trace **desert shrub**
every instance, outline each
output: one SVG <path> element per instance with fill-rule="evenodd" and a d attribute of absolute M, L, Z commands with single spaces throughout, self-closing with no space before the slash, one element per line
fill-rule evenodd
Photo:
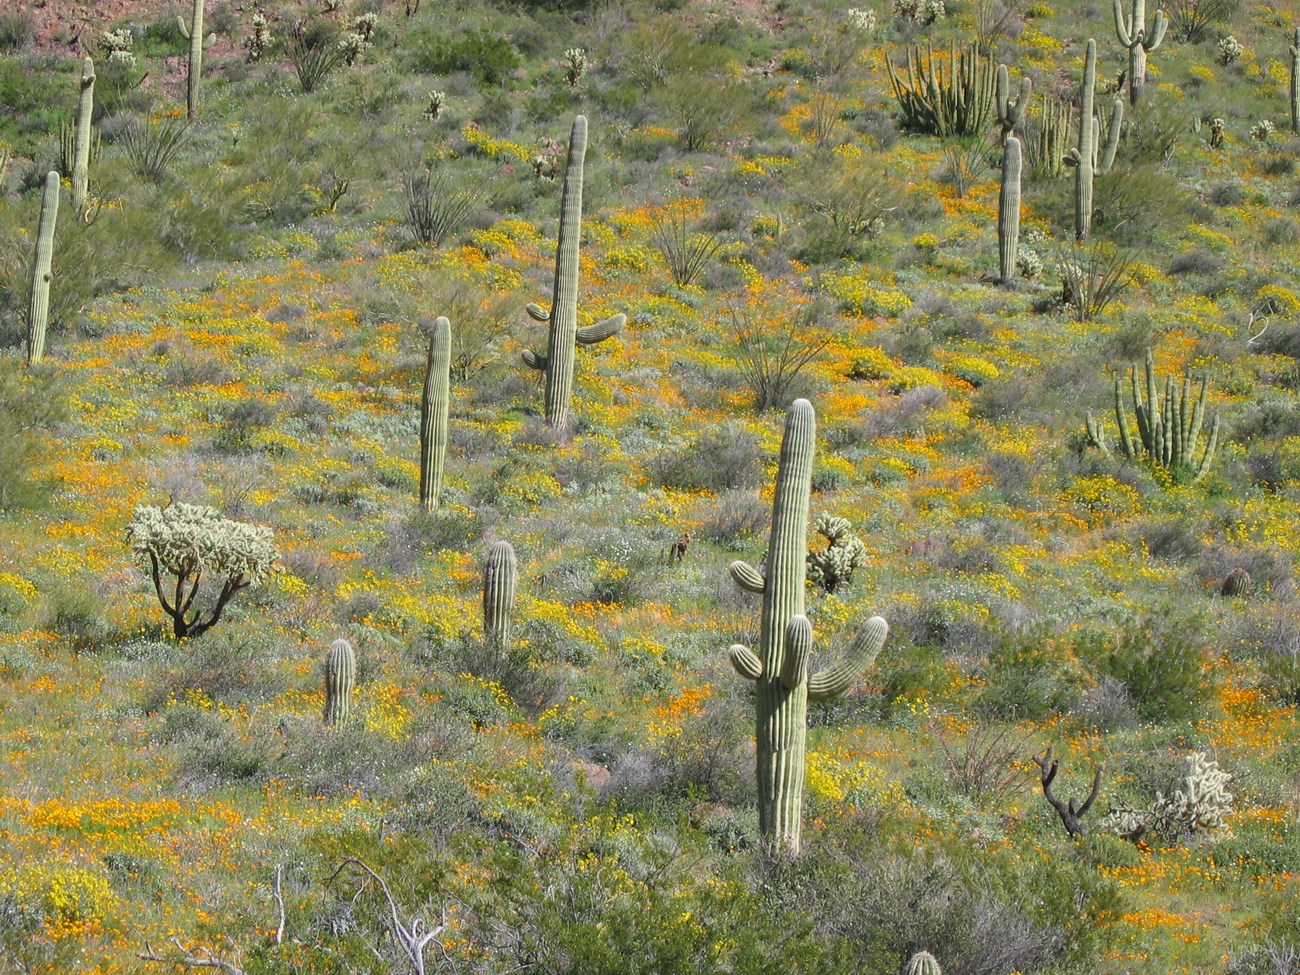
<path fill-rule="evenodd" d="M 218 703 L 233 707 L 267 700 L 284 690 L 286 679 L 270 666 L 279 655 L 279 648 L 274 637 L 256 630 L 233 628 L 223 632 L 211 632 L 185 643 L 178 660 L 160 670 L 153 686 L 146 692 L 142 705 L 147 712 L 160 711 L 172 701 L 193 703 L 197 706 L 209 708 Z"/>
<path fill-rule="evenodd" d="M 191 131 L 187 119 L 182 116 L 165 115 L 159 118 L 142 120 L 131 117 L 119 128 L 116 142 L 130 169 L 138 178 L 153 183 L 161 183 L 168 175 L 178 155 L 190 141 Z"/>
<path fill-rule="evenodd" d="M 775 408 L 785 408 L 796 398 L 809 392 L 804 370 L 830 342 L 830 332 L 821 326 L 817 309 L 783 310 L 758 310 L 733 306 L 731 312 L 737 368 L 753 396 L 755 408 L 761 412 Z"/>
<path fill-rule="evenodd" d="M 1006 720 L 1042 720 L 1077 707 L 1083 678 L 1077 662 L 1050 630 L 1040 627 L 1023 633 L 1006 635 L 989 655 L 984 674 L 986 683 L 975 704 L 979 711 Z"/>
<path fill-rule="evenodd" d="M 212 737 L 190 740 L 178 766 L 177 775 L 182 782 L 197 786 L 214 787 L 253 780 L 262 775 L 270 763 L 271 740 L 266 737 L 242 737 L 228 726 L 224 726 L 219 734 Z"/>
<path fill-rule="evenodd" d="M 457 72 L 468 72 L 478 82 L 488 85 L 498 85 L 523 64 L 519 55 L 507 37 L 485 28 L 476 28 L 449 37 L 441 26 L 423 25 L 407 32 L 402 42 L 405 60 L 410 69 L 423 74 L 447 75 Z"/>
<path fill-rule="evenodd" d="M 662 486 L 684 491 L 708 491 L 716 493 L 741 488 L 752 488 L 758 485 L 764 472 L 765 459 L 755 436 L 743 423 L 734 422 L 704 432 L 693 442 L 683 448 L 658 454 L 651 462 L 651 473 Z"/>
<path fill-rule="evenodd" d="M 405 226 L 418 243 L 439 246 L 449 237 L 461 230 L 469 219 L 482 193 L 482 183 L 443 166 L 421 168 L 410 174 L 403 181 L 406 202 Z"/>
<path fill-rule="evenodd" d="M 349 52 L 343 44 L 343 33 L 338 24 L 324 18 L 316 18 L 309 21 L 295 23 L 288 38 L 284 41 L 284 50 L 293 67 L 303 93 L 315 92 L 339 67 L 348 62 Z"/>
<path fill-rule="evenodd" d="M 29 13 L 22 11 L 0 14 L 0 52 L 10 53 L 23 50 L 32 42 L 35 32 L 35 26 Z"/>
<path fill-rule="evenodd" d="M 56 383 L 54 373 L 19 369 L 16 360 L 0 360 L 0 455 L 5 458 L 0 467 L 0 510 L 39 508 L 48 498 L 55 484 L 44 472 L 43 461 L 48 455 L 47 441 L 52 428 L 64 418 L 66 410 L 62 387 Z"/>
<path fill-rule="evenodd" d="M 258 433 L 275 422 L 277 418 L 276 410 L 262 398 L 251 398 L 237 401 L 223 408 L 220 423 L 214 442 L 217 449 L 224 451 L 235 451 L 246 450 L 253 446 Z"/>
<path fill-rule="evenodd" d="M 45 59 L 27 59 L 15 57 L 0 58 L 0 139 L 12 145 L 16 152 L 34 154 L 52 133 L 58 130 L 59 119 L 65 116 L 67 86 L 70 75 L 59 68 L 59 62 Z"/>
<path fill-rule="evenodd" d="M 769 527 L 771 508 L 752 490 L 740 488 L 727 491 L 719 495 L 708 509 L 705 522 L 699 530 L 702 538 L 727 549 L 739 550 L 751 539 L 766 533 Z"/>
<path fill-rule="evenodd" d="M 1201 715 L 1213 691 L 1206 677 L 1207 650 L 1201 620 L 1171 611 L 1167 616 L 1152 616 L 1126 623 L 1116 633 L 1090 632 L 1081 637 L 1078 653 L 1101 675 L 1111 677 L 1123 684 L 1139 717 L 1146 721 L 1175 722 Z"/>

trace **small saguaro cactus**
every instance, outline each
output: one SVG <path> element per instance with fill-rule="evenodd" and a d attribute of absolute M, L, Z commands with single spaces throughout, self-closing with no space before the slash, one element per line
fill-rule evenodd
<path fill-rule="evenodd" d="M 1156 50 L 1163 39 L 1168 23 L 1162 10 L 1157 9 L 1150 30 L 1146 25 L 1145 0 L 1131 0 L 1131 12 L 1126 20 L 1121 0 L 1114 0 L 1113 7 L 1116 32 L 1119 43 L 1129 51 L 1128 81 L 1130 105 L 1136 105 L 1144 87 L 1146 71 L 1146 54 Z"/>
<path fill-rule="evenodd" d="M 1300 28 L 1296 28 L 1293 43 L 1289 48 L 1290 64 L 1290 109 L 1293 132 L 1300 133 Z"/>
<path fill-rule="evenodd" d="M 1012 135 L 1016 126 L 1020 124 L 1026 107 L 1030 103 L 1032 92 L 1032 80 L 1027 76 L 1022 76 L 1018 96 L 1013 103 L 1010 98 L 1010 88 L 1009 73 L 1005 64 L 998 64 L 995 85 L 995 117 L 1001 128 L 1003 142 Z"/>
<path fill-rule="evenodd" d="M 192 121 L 196 118 L 200 101 L 202 61 L 203 50 L 215 41 L 215 34 L 209 34 L 205 37 L 203 33 L 205 0 L 193 0 L 191 24 L 187 29 L 183 15 L 177 14 L 177 21 L 181 34 L 190 41 L 187 82 L 187 118 Z"/>
<path fill-rule="evenodd" d="M 517 564 L 515 552 L 509 542 L 497 541 L 490 546 L 483 576 L 483 609 L 485 642 L 493 655 L 502 656 L 508 650 L 514 601 L 517 587 Z"/>
<path fill-rule="evenodd" d="M 794 855 L 799 852 L 805 768 L 807 699 L 828 699 L 847 691 L 876 659 L 889 629 L 881 617 L 870 618 L 849 643 L 842 661 L 810 676 L 807 669 L 813 636 L 811 625 L 804 614 L 806 538 L 816 428 L 814 409 L 807 400 L 795 399 L 788 412 L 780 453 L 765 576 L 746 562 L 732 562 L 729 573 L 740 588 L 763 595 L 759 653 L 737 643 L 728 653 L 738 675 L 757 682 L 756 719 L 759 826 L 764 841 L 773 852 Z"/>
<path fill-rule="evenodd" d="M 1115 410 L 1121 445 L 1126 458 L 1132 460 L 1146 457 L 1171 473 L 1190 472 L 1192 484 L 1198 481 L 1209 471 L 1219 439 L 1219 418 L 1217 413 L 1212 421 L 1207 442 L 1198 461 L 1196 454 L 1204 419 L 1208 389 L 1208 377 L 1203 377 L 1199 395 L 1189 410 L 1192 394 L 1190 375 L 1184 379 L 1180 389 L 1173 376 L 1166 377 L 1164 395 L 1160 398 L 1152 351 L 1147 349 L 1143 382 L 1139 381 L 1136 363 L 1130 372 L 1131 392 L 1138 428 L 1138 439 L 1134 438 L 1123 400 L 1121 379 L 1117 374 L 1114 383 Z M 1090 441 L 1106 450 L 1105 441 L 1098 424 L 1089 414 L 1085 423 Z M 1144 402 L 1142 392 L 1143 384 L 1147 394 Z"/>
<path fill-rule="evenodd" d="M 549 426 L 560 428 L 568 424 L 576 345 L 593 345 L 619 333 L 626 321 L 626 315 L 618 314 L 583 328 L 577 327 L 577 303 L 582 207 L 583 171 L 587 140 L 587 118 L 581 115 L 575 117 L 571 132 L 563 184 L 552 303 L 549 313 L 536 304 L 527 305 L 528 314 L 536 320 L 550 322 L 547 352 L 542 356 L 530 350 L 524 350 L 523 360 L 528 367 L 545 372 L 545 419 Z"/>
<path fill-rule="evenodd" d="M 908 962 L 905 971 L 905 975 L 942 975 L 942 971 L 935 957 L 927 951 L 917 951 Z"/>
<path fill-rule="evenodd" d="M 422 398 L 420 438 L 420 476 L 419 505 L 425 511 L 435 511 L 438 507 L 442 484 L 448 431 L 451 348 L 451 328 L 447 317 L 438 317 L 431 328 Z"/>
<path fill-rule="evenodd" d="M 338 726 L 346 723 L 351 709 L 351 696 L 356 684 L 356 661 L 353 648 L 347 639 L 337 639 L 331 645 L 326 657 L 324 671 L 326 696 L 323 719 L 326 726 Z"/>
<path fill-rule="evenodd" d="M 27 362 L 29 366 L 40 363 L 43 357 L 48 319 L 49 299 L 55 231 L 60 195 L 60 179 L 57 171 L 50 171 L 46 177 L 39 220 L 35 253 L 33 265 L 28 315 L 28 347 Z"/>
<path fill-rule="evenodd" d="M 88 191 L 88 171 L 91 148 L 91 127 L 93 111 L 93 92 L 96 79 L 93 59 L 87 56 L 83 62 L 76 122 L 76 130 L 71 175 L 73 192 L 72 201 L 74 212 L 80 220 L 86 215 Z"/>
<path fill-rule="evenodd" d="M 999 239 L 999 276 L 1002 283 L 1008 283 L 1014 278 L 1017 267 L 1020 220 L 1022 155 L 1020 142 L 1013 134 L 1007 134 L 1003 151 L 998 227 Z"/>
<path fill-rule="evenodd" d="M 1084 72 L 1080 90 L 1080 109 L 1078 131 L 1078 145 L 1070 150 L 1063 161 L 1075 169 L 1076 238 L 1080 243 L 1089 239 L 1093 207 L 1093 184 L 1095 175 L 1108 173 L 1115 158 L 1123 117 L 1123 99 L 1115 99 L 1106 137 L 1104 151 L 1101 147 L 1101 125 L 1094 112 L 1096 73 L 1096 44 L 1094 39 L 1088 39 L 1086 48 Z"/>

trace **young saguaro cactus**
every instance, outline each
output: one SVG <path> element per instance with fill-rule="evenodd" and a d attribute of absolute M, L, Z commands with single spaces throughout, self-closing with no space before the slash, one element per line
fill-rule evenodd
<path fill-rule="evenodd" d="M 76 129 L 71 176 L 73 193 L 72 201 L 74 212 L 80 220 L 86 213 L 88 190 L 88 171 L 91 146 L 91 128 L 94 99 L 93 92 L 96 79 L 92 57 L 85 57 L 83 63 L 76 122 Z"/>
<path fill-rule="evenodd" d="M 756 714 L 758 806 L 761 836 L 773 852 L 795 855 L 799 852 L 805 768 L 807 700 L 836 697 L 854 684 L 877 657 L 889 629 L 881 617 L 870 618 L 851 641 L 841 662 L 809 676 L 808 662 L 812 644 L 812 627 L 804 614 L 806 539 L 816 426 L 814 409 L 807 400 L 797 399 L 788 411 L 779 459 L 766 576 L 746 562 L 732 562 L 729 573 L 740 589 L 763 594 L 759 652 L 734 644 L 729 651 L 732 665 L 740 676 L 757 682 Z"/>
<path fill-rule="evenodd" d="M 1022 155 L 1020 141 L 1013 135 L 1008 133 L 1005 140 L 1002 162 L 1002 175 L 1000 195 L 998 228 L 999 236 L 999 274 L 1002 283 L 1008 283 L 1014 278 L 1017 264 L 1020 220 Z"/>
<path fill-rule="evenodd" d="M 325 703 L 323 721 L 328 727 L 345 724 L 351 711 L 351 696 L 356 684 L 356 661 L 353 648 L 347 639 L 337 639 L 331 645 L 325 660 Z"/>
<path fill-rule="evenodd" d="M 193 0 L 191 24 L 187 29 L 183 15 L 177 14 L 177 20 L 181 34 L 190 41 L 187 82 L 187 118 L 192 121 L 197 117 L 201 91 L 201 78 L 203 50 L 215 41 L 215 34 L 210 34 L 205 37 L 203 33 L 205 0 Z"/>
<path fill-rule="evenodd" d="M 528 314 L 536 320 L 550 322 L 547 352 L 542 356 L 530 350 L 524 350 L 523 360 L 528 367 L 545 372 L 545 419 L 550 427 L 563 427 L 568 424 L 576 345 L 593 345 L 619 333 L 626 321 L 626 315 L 618 314 L 583 328 L 577 327 L 577 303 L 582 207 L 583 173 L 587 139 L 587 118 L 579 114 L 572 125 L 563 186 L 552 304 L 549 313 L 536 304 L 527 305 Z"/>
<path fill-rule="evenodd" d="M 509 542 L 499 541 L 490 546 L 483 576 L 483 608 L 485 641 L 493 654 L 499 656 L 505 653 L 509 645 L 513 608 L 517 587 L 517 564 L 515 552 Z"/>
<path fill-rule="evenodd" d="M 1010 137 L 1023 118 L 1025 109 L 1030 102 L 1032 94 L 1032 80 L 1027 76 L 1022 76 L 1018 95 L 1014 102 L 1010 99 L 1010 88 L 1009 73 L 1005 64 L 999 64 L 996 72 L 995 91 L 995 117 L 1001 128 L 1003 141 Z"/>
<path fill-rule="evenodd" d="M 1124 14 L 1122 0 L 1114 0 L 1113 7 L 1116 32 L 1119 43 L 1129 51 L 1128 81 L 1130 105 L 1136 105 L 1144 87 L 1146 71 L 1146 54 L 1156 50 L 1163 39 L 1168 23 L 1162 10 L 1157 9 L 1149 31 L 1146 25 L 1145 0 L 1131 0 L 1131 12 L 1127 19 Z"/>
<path fill-rule="evenodd" d="M 917 951 L 908 962 L 905 971 L 905 975 L 942 975 L 942 971 L 935 957 L 927 951 Z"/>
<path fill-rule="evenodd" d="M 1293 44 L 1289 47 L 1290 63 L 1290 109 L 1293 132 L 1300 133 L 1300 27 L 1295 30 Z"/>
<path fill-rule="evenodd" d="M 445 317 L 438 317 L 431 328 L 422 398 L 420 441 L 421 451 L 419 505 L 425 511 L 435 511 L 438 507 L 443 478 L 448 429 L 450 389 L 451 333 L 449 320 Z"/>
<path fill-rule="evenodd" d="M 60 195 L 60 179 L 57 171 L 50 171 L 46 177 L 39 220 L 28 311 L 28 347 L 27 362 L 29 366 L 40 363 L 43 357 L 48 319 L 50 282 L 52 277 L 52 261 L 55 231 Z"/>

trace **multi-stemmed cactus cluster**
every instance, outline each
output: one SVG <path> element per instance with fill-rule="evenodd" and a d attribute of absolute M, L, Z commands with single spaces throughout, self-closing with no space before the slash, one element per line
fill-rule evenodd
<path fill-rule="evenodd" d="M 419 505 L 425 511 L 434 511 L 438 507 L 443 478 L 448 431 L 450 395 L 451 331 L 449 319 L 440 316 L 435 321 L 430 331 L 422 398 L 420 434 L 420 464 Z"/>
<path fill-rule="evenodd" d="M 572 125 L 563 186 L 552 302 L 549 314 L 536 304 L 530 304 L 526 310 L 534 320 L 550 322 L 546 354 L 539 354 L 527 349 L 523 354 L 524 364 L 545 373 L 545 420 L 550 427 L 562 428 L 568 425 L 576 346 L 595 344 L 616 335 L 626 322 L 626 315 L 618 314 L 583 328 L 577 327 L 577 309 L 584 164 L 587 142 L 587 118 L 579 114 Z"/>
<path fill-rule="evenodd" d="M 890 61 L 886 61 L 894 94 L 902 111 L 905 128 L 946 137 L 977 136 L 984 132 L 993 111 L 996 79 L 991 60 L 972 45 L 958 53 L 955 39 L 951 43 L 947 78 L 942 61 L 935 60 L 933 48 L 929 47 L 924 58 L 919 47 L 914 46 L 908 51 L 906 83 L 898 74 Z"/>
<path fill-rule="evenodd" d="M 781 446 L 765 575 L 746 562 L 732 562 L 729 573 L 743 590 L 763 594 L 759 652 L 739 644 L 730 647 L 730 660 L 739 675 L 755 682 L 759 822 L 763 839 L 774 852 L 794 855 L 799 852 L 805 770 L 807 700 L 832 698 L 850 689 L 875 659 L 889 630 L 881 617 L 869 619 L 851 641 L 840 663 L 810 675 L 808 669 L 813 637 L 811 625 L 804 614 L 806 539 L 816 427 L 814 409 L 808 401 L 798 398 L 789 408 Z"/>
<path fill-rule="evenodd" d="M 1208 377 L 1202 379 L 1199 395 L 1193 405 L 1191 378 L 1186 376 L 1180 386 L 1172 376 L 1166 377 L 1164 392 L 1161 397 L 1152 352 L 1147 350 L 1143 382 L 1139 382 L 1137 365 L 1130 372 L 1131 391 L 1138 436 L 1134 438 L 1123 400 L 1121 379 L 1117 374 L 1114 383 L 1115 411 L 1121 446 L 1125 457 L 1131 460 L 1144 457 L 1173 474 L 1187 474 L 1194 483 L 1204 477 L 1212 463 L 1219 438 L 1219 418 L 1216 414 L 1211 423 L 1207 443 L 1197 459 L 1197 450 L 1205 415 L 1208 387 Z M 1106 439 L 1097 421 L 1089 413 L 1085 419 L 1089 441 L 1104 452 L 1109 452 Z"/>

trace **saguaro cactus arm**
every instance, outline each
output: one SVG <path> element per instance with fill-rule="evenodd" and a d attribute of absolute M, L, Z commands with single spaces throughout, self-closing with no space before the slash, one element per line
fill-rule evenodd
<path fill-rule="evenodd" d="M 1021 121 L 1025 109 L 1031 99 L 1032 83 L 1028 76 L 1022 76 L 1017 98 L 1013 103 L 1010 99 L 1010 86 L 1008 69 L 1005 64 L 999 64 L 997 69 L 995 91 L 995 109 L 997 121 L 1001 127 L 1004 141 Z"/>
<path fill-rule="evenodd" d="M 861 627 L 850 643 L 842 661 L 812 675 L 808 680 L 808 695 L 810 699 L 819 700 L 829 699 L 844 693 L 859 681 L 875 660 L 883 646 L 888 633 L 888 626 L 884 619 L 878 616 L 870 619 Z"/>
<path fill-rule="evenodd" d="M 742 560 L 730 563 L 729 572 L 734 582 L 742 589 L 749 592 L 761 594 L 765 591 L 766 581 L 762 573 L 757 569 Z"/>
<path fill-rule="evenodd" d="M 741 644 L 733 644 L 728 651 L 733 667 L 741 677 L 751 680 L 758 680 L 763 674 L 762 663 L 754 652 L 749 648 Z"/>

